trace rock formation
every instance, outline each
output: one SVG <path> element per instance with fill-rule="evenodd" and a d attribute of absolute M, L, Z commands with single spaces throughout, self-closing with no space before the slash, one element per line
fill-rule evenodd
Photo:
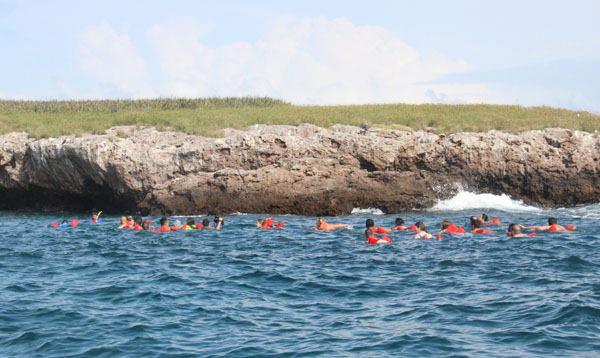
<path fill-rule="evenodd" d="M 337 124 L 327 129 L 304 124 L 299 126 L 278 126 L 256 125 L 245 131 L 226 129 L 224 138 L 210 138 L 173 132 L 160 132 L 152 128 L 114 127 L 104 135 L 67 136 L 58 138 L 34 139 L 23 133 L 12 133 L 0 136 L 0 209 L 69 210 L 79 211 L 99 208 L 110 212 L 139 211 L 145 214 L 195 214 L 245 212 L 257 212 L 277 214 L 328 215 L 348 214 L 354 207 L 371 207 L 393 212 L 430 207 L 438 200 L 456 194 L 457 185 L 476 192 L 503 193 L 537 206 L 569 206 L 600 201 L 599 139 L 593 134 L 562 129 L 530 131 L 515 135 L 496 131 L 442 135 L 421 131 L 413 133 L 379 128 L 364 129 Z"/>

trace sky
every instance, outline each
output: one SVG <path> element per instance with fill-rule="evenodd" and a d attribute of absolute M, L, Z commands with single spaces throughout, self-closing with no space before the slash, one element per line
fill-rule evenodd
<path fill-rule="evenodd" d="M 241 96 L 268 96 L 299 104 L 440 103 L 482 103 L 536 106 L 544 105 L 600 113 L 600 1 L 465 1 L 395 1 L 387 0 L 355 1 L 320 0 L 286 1 L 110 1 L 30 1 L 0 0 L 0 99 L 70 99 Z"/>

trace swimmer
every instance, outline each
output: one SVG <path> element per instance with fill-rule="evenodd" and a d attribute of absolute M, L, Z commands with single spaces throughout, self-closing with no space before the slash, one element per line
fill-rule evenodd
<path fill-rule="evenodd" d="M 150 231 L 151 227 L 149 222 L 143 222 L 142 225 L 142 230 L 146 231 Z"/>
<path fill-rule="evenodd" d="M 65 227 L 69 226 L 69 224 L 67 220 L 63 220 L 61 224 L 60 223 L 59 227 Z"/>
<path fill-rule="evenodd" d="M 483 225 L 501 225 L 500 223 L 500 219 L 498 218 L 493 218 L 491 222 L 489 222 L 489 217 L 484 213 L 483 212 L 479 218 Z"/>
<path fill-rule="evenodd" d="M 316 225 L 317 225 L 315 229 L 318 230 L 322 230 L 326 231 L 335 230 L 339 228 L 347 228 L 350 226 L 347 224 L 332 224 L 326 223 L 324 218 L 320 216 L 317 220 Z"/>
<path fill-rule="evenodd" d="M 210 225 L 210 221 L 208 218 L 204 219 L 203 219 L 202 223 L 203 229 L 216 230 L 220 230 L 223 222 L 223 219 L 219 217 L 216 221 L 217 221 L 217 223 L 215 227 L 211 227 Z"/>
<path fill-rule="evenodd" d="M 404 220 L 401 218 L 396 218 L 395 221 L 395 226 L 396 230 L 399 230 L 404 231 L 408 229 L 404 226 Z"/>
<path fill-rule="evenodd" d="M 179 229 L 190 230 L 195 230 L 199 229 L 195 222 L 193 218 L 189 218 L 186 220 L 186 224 L 180 227 Z"/>
<path fill-rule="evenodd" d="M 120 219 L 120 227 L 119 225 L 118 229 L 128 229 L 130 228 L 130 224 L 125 216 L 122 216 Z"/>
<path fill-rule="evenodd" d="M 528 237 L 528 235 L 523 234 L 521 230 L 522 228 L 522 226 L 518 224 L 510 224 L 508 228 L 508 232 L 509 232 L 511 237 Z"/>
<path fill-rule="evenodd" d="M 143 220 L 140 216 L 136 216 L 134 220 L 134 224 L 132 229 L 136 231 L 142 230 L 143 224 Z"/>
<path fill-rule="evenodd" d="M 101 212 L 92 212 L 91 220 L 90 218 L 88 221 L 88 223 L 98 223 L 102 222 L 102 219 L 99 218 L 99 214 L 100 216 Z"/>
<path fill-rule="evenodd" d="M 126 219 L 131 229 L 132 227 L 133 229 L 134 224 L 135 224 L 134 220 L 132 216 L 127 216 L 127 218 Z"/>
<path fill-rule="evenodd" d="M 472 233 L 487 234 L 495 233 L 492 231 L 481 228 L 482 223 L 480 219 L 476 217 L 472 216 L 474 217 L 471 217 L 471 223 Z"/>
<path fill-rule="evenodd" d="M 415 229 L 416 233 L 413 236 L 414 239 L 424 238 L 426 239 L 430 239 L 434 236 L 426 232 L 426 227 L 424 223 L 422 222 L 417 222 L 415 225 Z"/>
<path fill-rule="evenodd" d="M 531 230 L 540 230 L 551 231 L 568 232 L 569 230 L 563 226 L 559 225 L 557 219 L 553 217 L 552 217 L 548 219 L 548 225 L 544 226 L 532 226 L 524 227 L 524 229 Z"/>
<path fill-rule="evenodd" d="M 166 217 L 162 217 L 160 220 L 161 228 L 159 229 L 153 229 L 153 232 L 167 232 L 172 230 L 172 229 L 176 230 L 178 228 L 173 228 L 169 227 L 168 219 Z"/>
<path fill-rule="evenodd" d="M 274 225 L 274 219 L 268 217 L 264 219 L 258 219 L 256 223 L 256 228 L 269 229 L 275 228 L 278 229 L 282 229 L 284 224 L 283 222 L 280 222 L 276 225 Z"/>
<path fill-rule="evenodd" d="M 448 220 L 443 220 L 441 226 L 441 231 L 439 231 L 443 233 L 448 232 L 452 232 L 456 231 L 456 229 L 452 230 L 453 223 Z M 447 229 L 451 228 L 450 229 L 450 230 Z"/>
<path fill-rule="evenodd" d="M 366 229 L 364 233 L 366 239 L 368 244 L 385 244 L 393 242 L 386 236 L 382 237 L 381 239 L 375 236 L 375 233 L 376 229 L 374 225 L 374 221 L 371 219 L 367 219 L 366 222 Z"/>

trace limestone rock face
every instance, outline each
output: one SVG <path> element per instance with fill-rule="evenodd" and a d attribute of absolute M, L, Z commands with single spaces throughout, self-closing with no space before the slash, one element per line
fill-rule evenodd
<path fill-rule="evenodd" d="M 422 131 L 413 133 L 379 128 L 364 129 L 337 124 L 327 129 L 304 124 L 297 126 L 254 125 L 246 131 L 227 129 L 223 138 L 209 138 L 173 132 L 160 132 L 152 128 L 114 127 L 104 135 L 69 136 L 36 140 L 23 133 L 11 133 L 0 137 L 0 209 L 26 208 L 40 210 L 87 210 L 93 207 L 113 212 L 138 210 L 144 214 L 185 214 L 247 212 L 259 212 L 276 214 L 333 215 L 347 214 L 355 207 L 371 207 L 393 212 L 430 207 L 438 200 L 455 194 L 459 187 L 478 192 L 503 193 L 531 204 L 545 206 L 567 206 L 600 201 L 600 140 L 593 134 L 560 129 L 525 132 L 517 135 L 494 131 L 486 133 L 458 133 L 445 136 Z"/>

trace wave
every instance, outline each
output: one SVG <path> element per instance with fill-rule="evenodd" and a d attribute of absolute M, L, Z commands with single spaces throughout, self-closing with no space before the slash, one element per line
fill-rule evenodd
<path fill-rule="evenodd" d="M 541 211 L 541 209 L 524 204 L 521 200 L 514 200 L 505 194 L 500 195 L 488 194 L 479 194 L 466 191 L 459 191 L 454 197 L 446 200 L 441 200 L 433 207 L 428 211 L 458 211 L 474 209 L 490 209 L 499 210 L 507 212 L 532 212 Z"/>
<path fill-rule="evenodd" d="M 384 215 L 384 213 L 382 210 L 375 208 L 364 208 L 366 209 L 360 208 L 353 208 L 353 211 L 352 209 L 351 214 L 363 214 L 380 215 Z"/>

